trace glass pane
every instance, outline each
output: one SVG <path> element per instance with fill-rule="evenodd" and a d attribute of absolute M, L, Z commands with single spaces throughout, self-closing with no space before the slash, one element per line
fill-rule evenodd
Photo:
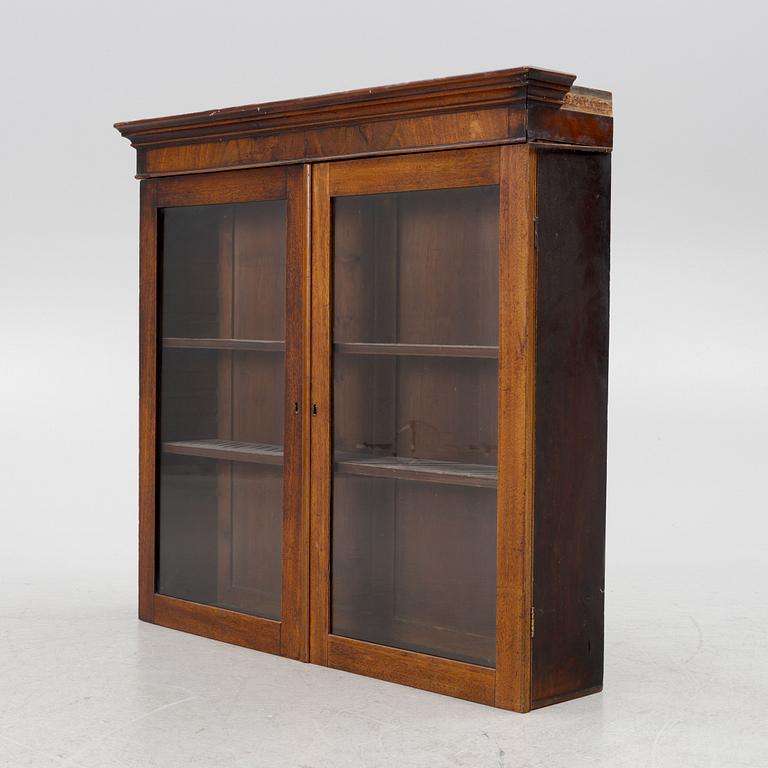
<path fill-rule="evenodd" d="M 162 213 L 162 320 L 163 336 L 171 338 L 231 338 L 265 340 L 284 340 L 285 312 L 286 201 L 264 201 L 233 205 L 194 206 L 164 209 Z"/>
<path fill-rule="evenodd" d="M 489 666 L 495 665 L 495 584 L 498 363 L 498 187 L 491 187 L 340 197 L 334 200 L 334 466 L 332 536 L 332 633 Z"/>
<path fill-rule="evenodd" d="M 286 201 L 163 209 L 161 219 L 162 348 L 160 373 L 159 538 L 157 590 L 162 594 L 279 620 L 280 616 L 283 473 Z"/>

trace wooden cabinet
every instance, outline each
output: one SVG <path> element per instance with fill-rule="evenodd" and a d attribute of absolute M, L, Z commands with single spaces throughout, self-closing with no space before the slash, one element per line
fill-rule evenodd
<path fill-rule="evenodd" d="M 527 68 L 116 125 L 137 149 L 141 192 L 140 618 L 155 623 L 281 655 L 520 711 L 600 690 L 602 679 L 611 118 L 609 93 L 572 87 L 574 76 Z"/>

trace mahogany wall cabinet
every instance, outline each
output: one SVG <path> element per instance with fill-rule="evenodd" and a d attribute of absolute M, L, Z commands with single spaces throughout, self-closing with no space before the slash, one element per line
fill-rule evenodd
<path fill-rule="evenodd" d="M 525 68 L 116 125 L 137 150 L 141 184 L 140 617 L 144 620 L 269 652 L 520 711 L 600 690 L 602 682 L 611 114 L 609 93 L 573 87 L 571 75 Z"/>

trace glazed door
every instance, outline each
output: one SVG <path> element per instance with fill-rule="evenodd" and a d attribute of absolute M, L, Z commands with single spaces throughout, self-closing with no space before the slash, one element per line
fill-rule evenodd
<path fill-rule="evenodd" d="M 306 658 L 306 529 L 302 507 L 302 443 L 307 410 L 304 400 L 304 379 L 306 181 L 302 167 L 235 172 L 144 182 L 143 279 L 156 275 L 155 404 L 147 390 L 142 393 L 144 403 L 156 412 L 155 431 L 143 457 L 144 480 L 154 477 L 153 502 L 143 498 L 142 535 L 152 526 L 155 547 L 142 558 L 142 610 L 158 623 L 297 658 Z M 149 337 L 142 353 L 153 354 Z"/>
<path fill-rule="evenodd" d="M 332 163 L 314 169 L 313 226 L 313 345 L 312 494 L 313 572 L 328 576 L 312 581 L 311 660 L 337 667 L 486 702 L 494 700 L 497 662 L 497 541 L 500 431 L 500 358 L 500 149 L 491 148 Z"/>

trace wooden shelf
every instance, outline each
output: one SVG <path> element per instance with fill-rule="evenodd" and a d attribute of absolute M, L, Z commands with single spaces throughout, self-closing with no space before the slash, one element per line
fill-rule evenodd
<path fill-rule="evenodd" d="M 283 465 L 283 447 L 279 445 L 261 444 L 215 439 L 166 442 L 161 445 L 163 453 L 245 462 L 273 465 Z"/>
<path fill-rule="evenodd" d="M 384 616 L 373 607 L 362 607 L 336 603 L 333 608 L 333 635 L 342 637 L 434 655 L 437 650 L 459 661 L 494 668 L 496 638 L 491 627 L 486 632 L 476 633 L 400 618 L 396 616 Z"/>
<path fill-rule="evenodd" d="M 355 343 L 345 342 L 334 344 L 334 351 L 346 354 L 369 355 L 389 355 L 412 356 L 484 358 L 498 358 L 499 351 L 498 346 L 452 345 L 416 344 L 386 343 Z"/>
<path fill-rule="evenodd" d="M 335 459 L 335 471 L 340 474 L 399 479 L 444 484 L 491 488 L 496 488 L 498 474 L 496 465 L 487 465 L 469 464 L 391 456 L 364 456 L 352 453 L 337 453 Z"/>
<path fill-rule="evenodd" d="M 238 339 L 220 338 L 189 338 L 167 337 L 162 340 L 163 348 L 204 349 L 216 349 L 250 351 L 277 352 L 284 352 L 286 342 L 277 340 Z"/>
<path fill-rule="evenodd" d="M 391 456 L 371 456 L 348 452 L 336 453 L 335 471 L 340 474 L 399 479 L 445 484 L 495 488 L 497 484 L 497 466 L 470 464 Z M 278 445 L 252 443 L 215 439 L 162 442 L 162 453 L 273 465 L 283 465 L 283 447 Z"/>

